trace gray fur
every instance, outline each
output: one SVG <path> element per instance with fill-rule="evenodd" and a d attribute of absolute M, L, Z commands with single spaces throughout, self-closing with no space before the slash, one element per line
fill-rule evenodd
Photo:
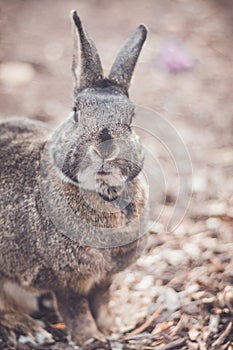
<path fill-rule="evenodd" d="M 140 25 L 131 35 L 126 42 L 125 42 L 116 58 L 115 62 L 114 62 L 109 75 L 109 79 L 116 82 L 117 84 L 121 86 L 127 91 L 128 91 L 133 72 L 139 55 L 147 35 L 147 30 L 144 25 Z"/>
<path fill-rule="evenodd" d="M 74 113 L 54 132 L 45 124 L 20 118 L 2 122 L 0 130 L 0 165 L 1 169 L 0 182 L 1 209 L 0 214 L 0 309 L 10 309 L 3 281 L 16 283 L 30 291 L 52 291 L 56 297 L 58 309 L 74 341 L 78 344 L 82 344 L 91 337 L 103 339 L 101 331 L 106 333 L 112 322 L 108 317 L 107 307 L 109 288 L 114 274 L 122 270 L 135 261 L 144 244 L 142 234 L 145 230 L 146 216 L 147 188 L 141 175 L 144 157 L 139 139 L 130 126 L 134 113 L 134 108 L 122 88 L 122 81 L 118 83 L 114 73 L 109 80 L 101 78 L 101 67 L 97 52 L 83 30 L 76 12 L 71 12 L 78 28 L 81 42 L 81 76 L 75 87 Z M 126 81 L 128 85 L 139 50 L 131 52 L 127 44 L 125 55 L 120 54 L 120 77 L 123 69 L 123 56 L 125 57 Z M 137 48 L 143 44 L 141 36 L 136 35 L 133 40 Z M 132 57 L 131 69 L 128 64 Z M 97 68 L 91 69 L 92 64 Z"/>
<path fill-rule="evenodd" d="M 73 31 L 74 37 L 74 51 L 72 67 L 73 73 L 74 75 L 75 91 L 76 92 L 88 87 L 92 87 L 94 82 L 103 78 L 103 71 L 98 53 L 94 43 L 85 31 L 82 26 L 80 19 L 74 10 L 70 12 L 77 30 L 78 30 L 80 46 L 80 55 L 79 80 L 76 73 L 78 62 L 78 43 L 77 45 L 78 40 L 77 33 L 74 27 Z"/>

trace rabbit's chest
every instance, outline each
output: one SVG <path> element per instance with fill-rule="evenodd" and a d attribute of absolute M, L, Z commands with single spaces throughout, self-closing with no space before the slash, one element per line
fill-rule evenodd
<path fill-rule="evenodd" d="M 69 288 L 80 291 L 84 293 L 88 291 L 94 284 L 99 282 L 104 279 L 111 269 L 111 258 L 109 253 L 102 254 L 103 252 L 93 248 L 83 247 L 77 247 L 73 244 L 67 244 L 67 240 L 60 244 L 52 247 L 50 246 L 44 265 L 47 269 L 53 272 L 49 274 L 55 276 L 51 280 L 51 288 L 54 283 L 60 286 Z M 48 274 L 43 268 L 40 272 L 41 276 L 38 280 L 48 281 Z"/>
<path fill-rule="evenodd" d="M 101 281 L 105 279 L 105 274 L 101 272 L 95 272 L 97 273 L 89 272 L 88 268 L 87 270 L 82 269 L 82 272 L 78 269 L 72 271 L 67 271 L 67 269 L 63 269 L 65 270 L 60 270 L 57 276 L 58 278 L 58 282 L 61 287 L 70 289 L 71 290 L 75 291 L 84 295 L 88 294 L 95 284 L 99 284 Z"/>

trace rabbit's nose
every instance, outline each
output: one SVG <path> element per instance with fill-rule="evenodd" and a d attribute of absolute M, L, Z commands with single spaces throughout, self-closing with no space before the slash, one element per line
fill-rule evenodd
<path fill-rule="evenodd" d="M 109 161 L 115 159 L 119 153 L 119 146 L 116 144 L 115 144 L 113 140 L 107 140 L 95 146 L 91 146 L 91 152 L 94 156 L 98 156 L 100 158 L 104 160 L 108 160 Z"/>

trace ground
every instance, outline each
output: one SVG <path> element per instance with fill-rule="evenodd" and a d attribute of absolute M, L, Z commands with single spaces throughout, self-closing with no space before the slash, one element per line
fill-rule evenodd
<path fill-rule="evenodd" d="M 70 0 L 45 1 L 27 0 L 0 0 L 0 9 L 0 118 L 12 115 L 20 115 L 42 120 L 57 126 L 68 114 L 72 105 L 72 83 L 70 70 L 72 47 L 69 11 L 76 8 L 99 50 L 103 64 L 107 72 L 121 44 L 138 24 L 145 23 L 149 30 L 148 40 L 139 60 L 130 92 L 130 96 L 135 103 L 148 109 L 140 108 L 134 124 L 144 128 L 144 143 L 160 165 L 159 174 L 163 174 L 167 187 L 161 189 L 155 178 L 150 184 L 150 193 L 158 195 L 152 205 L 151 223 L 147 249 L 135 265 L 117 277 L 113 285 L 110 307 L 116 318 L 117 329 L 112 330 L 117 334 L 106 344 L 92 343 L 82 349 L 106 349 L 119 350 L 124 349 L 165 350 L 170 349 L 233 350 L 233 247 L 232 243 L 233 229 L 233 180 L 233 138 L 232 97 L 233 75 L 232 35 L 233 31 L 233 2 L 213 0 L 148 0 L 144 1 Z M 171 232 L 167 232 L 167 225 L 177 197 L 177 169 L 170 165 L 172 157 L 156 141 L 156 115 L 153 111 L 157 111 L 163 124 L 162 139 L 175 155 L 175 164 L 185 155 L 185 148 L 181 147 L 182 153 L 176 152 L 177 140 L 183 140 L 190 156 L 193 172 L 191 176 L 189 158 L 185 158 L 189 171 L 180 176 L 181 186 L 186 191 L 183 198 L 186 205 L 178 215 L 182 222 Z M 56 350 L 62 349 L 73 350 L 73 345 L 67 345 L 63 331 L 52 327 L 48 316 L 46 324 L 56 339 L 55 344 L 38 348 Z M 8 340 L 6 330 L 0 324 L 0 349 L 16 349 Z M 170 143 L 169 131 L 171 124 L 181 137 L 175 136 L 174 143 Z M 191 178 L 193 187 L 192 197 L 185 216 L 189 194 Z M 20 344 L 17 349 L 33 349 L 32 345 Z M 151 141 L 146 137 L 151 129 L 154 133 Z M 160 216 L 158 208 L 163 210 Z"/>

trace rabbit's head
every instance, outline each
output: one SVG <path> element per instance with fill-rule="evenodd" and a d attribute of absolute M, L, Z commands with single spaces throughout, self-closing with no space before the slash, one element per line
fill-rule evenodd
<path fill-rule="evenodd" d="M 71 182 L 84 189 L 96 192 L 107 201 L 111 201 L 118 197 L 126 184 L 137 176 L 142 169 L 144 156 L 140 140 L 131 127 L 132 120 L 134 116 L 134 106 L 128 97 L 128 90 L 135 65 L 148 31 L 142 24 L 136 29 L 122 47 L 113 65 L 107 78 L 103 78 L 103 71 L 98 53 L 93 42 L 83 28 L 80 20 L 76 12 L 72 10 L 72 16 L 74 23 L 74 52 L 72 69 L 74 78 L 74 107 L 70 117 L 55 133 L 53 139 L 53 158 L 64 179 Z"/>

